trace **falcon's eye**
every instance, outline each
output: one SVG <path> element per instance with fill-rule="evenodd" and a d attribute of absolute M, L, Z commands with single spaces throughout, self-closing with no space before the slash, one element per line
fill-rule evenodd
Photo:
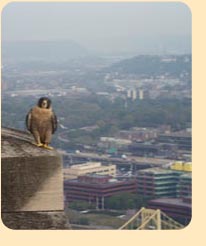
<path fill-rule="evenodd" d="M 48 105 L 46 100 L 44 100 L 41 105 L 43 109 L 44 108 L 47 108 L 47 104 Z"/>

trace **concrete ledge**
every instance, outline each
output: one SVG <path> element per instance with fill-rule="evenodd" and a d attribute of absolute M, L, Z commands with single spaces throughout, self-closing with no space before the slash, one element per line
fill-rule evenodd
<path fill-rule="evenodd" d="M 15 224 L 14 228 L 20 228 L 19 223 L 23 223 L 22 226 L 24 229 L 26 225 L 30 225 L 30 228 L 41 226 L 41 221 L 37 224 L 38 218 L 42 218 L 45 222 L 45 218 L 49 217 L 48 213 L 57 211 L 58 213 L 64 209 L 63 186 L 63 182 L 62 159 L 60 154 L 54 150 L 48 150 L 36 147 L 33 143 L 33 139 L 31 135 L 25 132 L 7 128 L 3 128 L 2 131 L 1 176 L 1 198 L 2 218 L 5 225 L 9 224 L 10 226 Z M 49 218 L 48 223 L 48 229 L 52 226 Z M 45 211 L 44 216 L 42 213 Z M 25 221 L 28 219 L 28 223 Z"/>
<path fill-rule="evenodd" d="M 34 229 L 50 229 L 48 230 L 57 229 L 61 230 L 66 229 L 70 229 L 70 226 L 66 219 L 64 215 L 64 213 L 55 211 L 56 212 L 26 212 L 6 213 L 2 213 L 2 220 L 4 223 L 4 225 L 11 229 L 25 229 L 29 230 Z"/>

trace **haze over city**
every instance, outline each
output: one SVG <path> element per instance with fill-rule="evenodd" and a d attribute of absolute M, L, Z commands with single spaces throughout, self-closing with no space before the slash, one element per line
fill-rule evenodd
<path fill-rule="evenodd" d="M 2 15 L 2 40 L 11 42 L 24 41 L 65 41 L 69 40 L 75 42 L 92 52 L 100 54 L 127 53 L 139 54 L 140 53 L 161 53 L 165 52 L 172 53 L 190 53 L 191 49 L 191 13 L 189 8 L 182 3 L 100 3 L 10 3 L 4 9 Z"/>

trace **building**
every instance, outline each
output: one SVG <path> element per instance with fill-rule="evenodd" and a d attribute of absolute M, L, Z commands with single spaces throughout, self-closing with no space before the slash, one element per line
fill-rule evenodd
<path fill-rule="evenodd" d="M 140 142 L 149 140 L 157 138 L 157 129 L 153 128 L 145 128 L 139 127 L 135 127 L 128 131 L 124 130 L 123 130 L 119 132 L 119 137 L 124 139 L 128 139 L 128 140 Z"/>
<path fill-rule="evenodd" d="M 107 137 L 101 137 L 100 140 L 100 142 L 105 144 L 108 147 L 110 147 L 110 145 L 121 146 L 127 145 L 126 146 L 132 143 L 132 141 L 130 140 L 117 138 Z"/>
<path fill-rule="evenodd" d="M 174 170 L 158 168 L 149 168 L 151 169 L 142 170 L 138 172 L 137 181 L 137 190 L 139 194 L 146 196 L 152 197 L 154 198 L 148 202 L 148 207 L 154 209 L 159 209 L 166 213 L 169 216 L 178 221 L 182 224 L 186 225 L 190 222 L 191 218 L 191 204 L 192 188 L 191 190 L 192 183 L 191 172 L 179 170 Z"/>
<path fill-rule="evenodd" d="M 177 145 L 173 144 L 166 144 L 158 143 L 160 144 L 145 142 L 147 143 L 143 143 L 137 142 L 136 143 L 132 143 L 132 144 L 128 146 L 128 151 L 137 156 L 152 157 L 165 158 L 172 159 L 176 159 L 178 155 L 177 150 Z"/>
<path fill-rule="evenodd" d="M 132 88 L 134 89 L 131 89 L 127 90 L 127 98 L 134 100 L 133 101 L 137 99 L 137 93 L 136 89 Z"/>
<path fill-rule="evenodd" d="M 180 171 L 191 172 L 192 170 L 192 163 L 190 162 L 177 161 L 175 162 L 171 165 L 171 169 L 174 170 Z"/>
<path fill-rule="evenodd" d="M 184 130 L 176 132 L 165 134 L 160 134 L 157 139 L 158 142 L 163 143 L 170 143 L 177 144 L 178 148 L 182 150 L 184 150 L 191 151 L 192 147 L 192 141 L 191 132 L 188 128 L 188 130 Z"/>
<path fill-rule="evenodd" d="M 144 92 L 141 88 L 139 91 L 139 99 L 142 100 L 144 99 Z"/>
<path fill-rule="evenodd" d="M 177 196 L 182 199 L 186 202 L 191 203 L 192 191 L 192 178 L 191 173 L 186 173 L 182 175 L 181 174 L 178 185 Z"/>
<path fill-rule="evenodd" d="M 101 137 L 100 140 L 99 144 L 98 142 L 98 147 L 105 150 L 105 149 L 108 150 L 112 148 L 118 149 L 119 150 L 123 150 L 127 149 L 128 145 L 129 145 L 133 142 L 131 140 L 125 139 L 116 138 L 108 137 Z"/>
<path fill-rule="evenodd" d="M 72 166 L 68 168 L 64 168 L 64 179 L 75 179 L 80 176 L 88 174 L 94 174 L 105 175 L 116 176 L 116 165 L 102 165 L 101 162 L 87 162 L 83 164 L 72 165 Z"/>
<path fill-rule="evenodd" d="M 64 162 L 65 162 L 67 166 L 88 162 L 100 162 L 104 164 L 105 165 L 110 165 L 112 164 L 119 168 L 125 168 L 131 170 L 135 172 L 140 169 L 143 169 L 155 167 L 169 167 L 175 160 L 173 159 L 157 158 L 141 157 L 137 156 L 127 155 L 127 153 L 120 153 L 120 155 L 116 156 L 111 156 L 111 154 L 100 154 L 89 152 L 85 153 L 87 152 L 70 153 L 60 152 L 63 154 Z"/>
<path fill-rule="evenodd" d="M 151 157 L 158 156 L 158 154 L 160 151 L 160 147 L 158 145 L 150 143 L 134 143 L 130 145 L 129 145 L 128 149 L 131 153 L 136 155 L 137 156 Z"/>
<path fill-rule="evenodd" d="M 165 197 L 176 197 L 177 195 L 177 185 L 179 181 L 179 177 L 181 174 L 180 172 L 174 171 L 168 169 L 158 168 L 148 168 L 150 169 L 145 169 L 138 171 L 137 176 L 137 193 L 141 195 L 154 198 Z"/>
<path fill-rule="evenodd" d="M 185 202 L 185 200 L 178 198 L 158 198 L 160 199 L 155 199 L 150 201 L 148 205 L 149 208 L 155 209 L 159 209 L 165 213 L 170 217 L 184 225 L 190 224 L 189 223 L 191 219 L 191 203 L 189 203 Z"/>
<path fill-rule="evenodd" d="M 86 201 L 91 204 L 92 203 L 96 204 L 96 208 L 99 209 L 99 208 L 104 209 L 104 201 L 105 197 L 109 197 L 116 194 L 123 192 L 136 193 L 136 181 L 135 179 L 131 179 L 119 180 L 112 178 L 109 176 L 104 176 L 92 174 L 88 175 L 82 176 L 80 176 L 76 179 L 70 180 L 66 180 L 64 181 L 64 185 L 65 201 L 69 203 L 69 202 L 78 200 L 81 201 Z"/>

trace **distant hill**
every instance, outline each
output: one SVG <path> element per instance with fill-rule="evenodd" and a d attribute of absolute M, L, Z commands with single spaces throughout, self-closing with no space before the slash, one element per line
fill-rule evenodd
<path fill-rule="evenodd" d="M 172 55 L 168 56 L 146 55 L 141 55 L 132 58 L 120 61 L 105 69 L 104 72 L 113 73 L 134 75 L 145 76 L 143 75 L 152 76 L 158 76 L 166 74 L 166 75 L 171 76 L 178 76 L 182 73 L 186 73 L 191 74 L 191 55 Z"/>
<path fill-rule="evenodd" d="M 59 60 L 67 60 L 78 57 L 83 57 L 88 55 L 88 51 L 83 47 L 77 43 L 69 40 L 69 41 L 36 41 L 14 42 L 2 42 L 2 55 L 3 61 L 6 60 L 14 60 L 21 61 L 28 60 L 26 61 L 35 60 L 43 60 L 48 61 L 48 60 L 52 61 Z"/>

